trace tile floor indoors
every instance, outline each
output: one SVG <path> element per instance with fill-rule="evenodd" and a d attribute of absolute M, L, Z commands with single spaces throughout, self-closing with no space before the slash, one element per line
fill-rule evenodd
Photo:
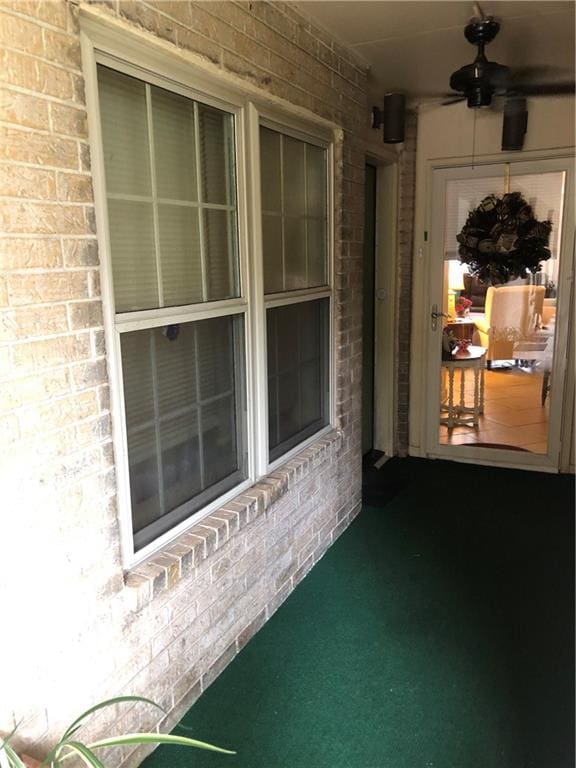
<path fill-rule="evenodd" d="M 482 443 L 513 447 L 544 454 L 547 450 L 547 440 L 549 405 L 549 395 L 543 407 L 541 403 L 541 395 L 543 374 L 538 368 L 530 369 L 499 362 L 493 369 L 485 371 L 485 408 L 478 427 L 466 426 L 455 427 L 450 431 L 444 426 L 440 426 L 440 443 L 453 445 Z M 467 401 L 473 399 L 473 377 L 465 377 Z M 459 387 L 459 372 L 456 371 L 455 390 Z"/>

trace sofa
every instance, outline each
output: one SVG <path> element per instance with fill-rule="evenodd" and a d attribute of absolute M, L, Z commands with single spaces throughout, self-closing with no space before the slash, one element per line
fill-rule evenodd
<path fill-rule="evenodd" d="M 471 312 L 484 312 L 486 296 L 488 285 L 482 282 L 476 277 L 469 274 L 464 274 L 463 277 L 464 288 L 459 295 L 472 301 Z"/>

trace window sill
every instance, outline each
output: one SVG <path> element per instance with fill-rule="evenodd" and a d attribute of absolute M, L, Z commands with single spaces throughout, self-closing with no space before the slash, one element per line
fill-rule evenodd
<path fill-rule="evenodd" d="M 328 455 L 337 451 L 341 442 L 341 435 L 336 429 L 316 441 L 237 496 L 196 523 L 187 531 L 176 538 L 152 555 L 126 572 L 124 582 L 129 594 L 130 603 L 132 611 L 139 611 L 159 595 L 172 589 L 239 532 L 260 516 L 294 486 L 310 474 Z"/>

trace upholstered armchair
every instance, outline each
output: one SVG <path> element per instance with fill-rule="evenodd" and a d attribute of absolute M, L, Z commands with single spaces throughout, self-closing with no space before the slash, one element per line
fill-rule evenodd
<path fill-rule="evenodd" d="M 484 315 L 474 315 L 474 321 L 477 328 L 475 342 L 487 349 L 486 358 L 488 362 L 493 360 L 512 359 L 515 345 L 529 338 L 540 326 L 543 309 L 545 286 L 526 285 L 488 287 Z"/>

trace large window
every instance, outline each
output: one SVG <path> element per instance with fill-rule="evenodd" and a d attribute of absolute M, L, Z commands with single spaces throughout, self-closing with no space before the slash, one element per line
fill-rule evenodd
<path fill-rule="evenodd" d="M 330 376 L 331 300 L 329 260 L 328 144 L 277 127 L 261 126 L 259 135 L 246 136 L 240 122 L 243 108 L 212 98 L 206 98 L 126 64 L 118 71 L 103 55 L 96 68 L 107 221 L 107 281 L 118 396 L 120 454 L 125 477 L 121 503 L 130 510 L 131 552 L 143 552 L 181 528 L 196 513 L 203 513 L 251 482 L 330 424 Z M 251 236 L 242 200 L 250 196 L 243 141 L 260 149 L 262 206 L 260 238 Z"/>

